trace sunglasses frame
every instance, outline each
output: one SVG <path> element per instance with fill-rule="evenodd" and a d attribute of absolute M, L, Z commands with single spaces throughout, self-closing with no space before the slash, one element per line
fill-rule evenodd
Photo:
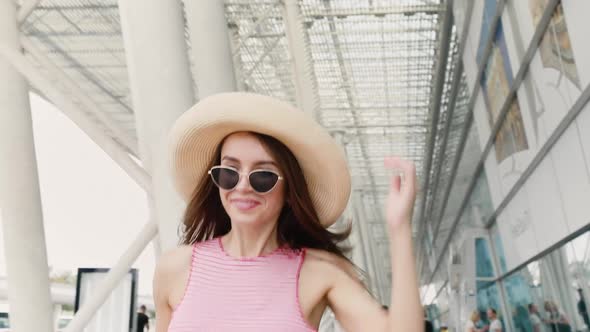
<path fill-rule="evenodd" d="M 284 179 L 278 172 L 272 170 L 264 169 L 255 169 L 247 173 L 240 172 L 236 169 L 232 167 L 228 166 L 221 165 L 217 165 L 208 170 L 208 174 L 209 174 L 211 178 L 213 183 L 220 189 L 227 191 L 233 191 L 239 184 L 241 180 L 243 175 L 246 175 L 248 180 L 248 184 L 253 191 L 257 193 L 262 195 L 267 194 L 273 191 L 276 187 L 279 182 Z M 277 176 L 277 180 L 271 189 L 267 190 L 269 191 L 261 192 L 257 191 L 251 184 L 250 179 L 250 175 L 257 172 L 269 172 L 274 174 Z M 212 171 L 216 169 L 227 169 L 236 172 L 238 175 L 238 181 L 235 186 L 230 189 L 226 189 L 221 187 L 214 178 L 212 172 Z"/>

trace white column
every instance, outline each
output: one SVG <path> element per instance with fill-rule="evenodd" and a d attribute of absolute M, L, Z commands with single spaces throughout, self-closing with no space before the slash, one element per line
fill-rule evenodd
<path fill-rule="evenodd" d="M 178 242 L 177 228 L 184 212 L 184 203 L 176 193 L 170 177 L 167 148 L 169 129 L 176 119 L 194 104 L 194 95 L 189 62 L 185 43 L 183 16 L 180 0 L 161 1 L 157 0 L 119 0 L 119 8 L 132 96 L 139 142 L 140 155 L 144 166 L 152 176 L 153 201 L 151 212 L 158 224 L 159 240 L 159 247 L 164 250 L 174 247 Z"/>
<path fill-rule="evenodd" d="M 57 324 L 63 312 L 62 305 L 63 304 L 54 304 L 53 307 L 53 323 L 52 325 L 55 330 L 57 330 Z"/>
<path fill-rule="evenodd" d="M 309 38 L 306 33 L 306 28 L 303 21 L 301 11 L 297 0 L 285 0 L 282 2 L 283 8 L 283 16 L 286 23 L 286 31 L 292 62 L 292 70 L 295 84 L 298 106 L 305 111 L 310 113 L 314 118 L 319 121 L 319 98 L 317 90 L 317 83 L 314 76 L 312 56 L 309 47 Z"/>
<path fill-rule="evenodd" d="M 11 330 L 16 332 L 37 331 L 52 331 L 53 308 L 51 304 L 49 284 L 49 274 L 36 160 L 33 137 L 28 85 L 24 78 L 14 69 L 8 60 L 0 55 L 0 210 L 3 229 L 8 287 L 7 291 L 10 310 Z M 11 0 L 0 0 L 0 45 L 20 49 L 16 2 Z"/>
<path fill-rule="evenodd" d="M 225 16 L 224 1 L 216 0 L 201 0 L 197 1 L 188 1 L 184 2 L 191 43 L 192 57 L 195 68 L 195 78 L 198 89 L 199 99 L 221 92 L 236 91 L 236 84 L 227 22 Z"/>

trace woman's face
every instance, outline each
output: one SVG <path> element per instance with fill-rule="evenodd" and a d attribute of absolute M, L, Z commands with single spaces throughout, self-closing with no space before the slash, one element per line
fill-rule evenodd
<path fill-rule="evenodd" d="M 226 138 L 221 150 L 221 165 L 230 167 L 235 169 L 241 174 L 239 184 L 231 191 L 219 189 L 221 201 L 225 210 L 229 216 L 233 225 L 237 224 L 258 226 L 270 223 L 276 223 L 285 201 L 285 187 L 284 180 L 279 181 L 272 191 L 262 194 L 254 191 L 249 182 L 248 175 L 252 170 L 271 170 L 284 177 L 275 160 L 266 150 L 257 137 L 249 133 L 234 133 Z"/>

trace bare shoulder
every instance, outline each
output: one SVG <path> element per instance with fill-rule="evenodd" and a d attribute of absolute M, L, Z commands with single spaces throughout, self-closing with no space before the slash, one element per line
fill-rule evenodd
<path fill-rule="evenodd" d="M 192 245 L 183 245 L 165 252 L 159 257 L 157 262 L 154 277 L 154 288 L 159 290 L 166 294 L 174 293 L 174 289 L 169 289 L 181 281 L 178 277 L 182 278 L 189 272 L 192 258 Z"/>
<path fill-rule="evenodd" d="M 183 296 L 184 288 L 187 282 L 191 266 L 192 252 L 192 245 L 183 245 L 167 251 L 160 255 L 156 265 L 153 282 L 153 293 L 156 312 L 159 318 L 156 322 L 156 331 L 162 331 L 166 330 L 171 319 L 173 311 L 178 305 Z"/>
<path fill-rule="evenodd" d="M 352 263 L 348 260 L 333 253 L 319 249 L 306 249 L 306 256 L 304 268 L 306 264 L 308 268 L 316 273 L 338 277 L 347 277 L 355 280 L 359 280 L 357 271 Z"/>
<path fill-rule="evenodd" d="M 156 273 L 162 275 L 175 274 L 187 268 L 190 263 L 192 256 L 192 245 L 181 245 L 181 246 L 171 249 L 165 252 L 159 257 L 156 268 Z"/>

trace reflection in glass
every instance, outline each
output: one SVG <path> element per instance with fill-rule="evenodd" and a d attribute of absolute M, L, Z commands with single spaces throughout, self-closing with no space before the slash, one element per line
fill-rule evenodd
<path fill-rule="evenodd" d="M 510 316 L 515 331 L 552 332 L 575 331 L 588 331 L 590 324 L 586 299 L 588 299 L 589 274 L 588 257 L 590 253 L 590 234 L 586 233 L 544 256 L 537 261 L 532 262 L 525 267 L 507 277 L 503 281 Z"/>
<path fill-rule="evenodd" d="M 541 303 L 538 297 L 538 286 L 531 282 L 532 277 L 526 267 L 520 272 L 509 277 L 503 282 L 506 290 L 507 298 L 515 330 L 524 332 L 535 331 L 542 331 L 542 323 L 539 314 L 535 312 L 535 306 Z"/>
<path fill-rule="evenodd" d="M 476 277 L 481 278 L 490 277 L 494 276 L 490 254 L 487 245 L 487 241 L 482 238 L 476 238 L 475 242 L 476 254 Z"/>
<path fill-rule="evenodd" d="M 495 225 L 494 225 L 491 232 L 491 236 L 496 256 L 499 260 L 499 264 L 500 274 L 506 273 L 507 271 L 506 259 L 502 242 L 499 232 L 497 224 Z"/>

